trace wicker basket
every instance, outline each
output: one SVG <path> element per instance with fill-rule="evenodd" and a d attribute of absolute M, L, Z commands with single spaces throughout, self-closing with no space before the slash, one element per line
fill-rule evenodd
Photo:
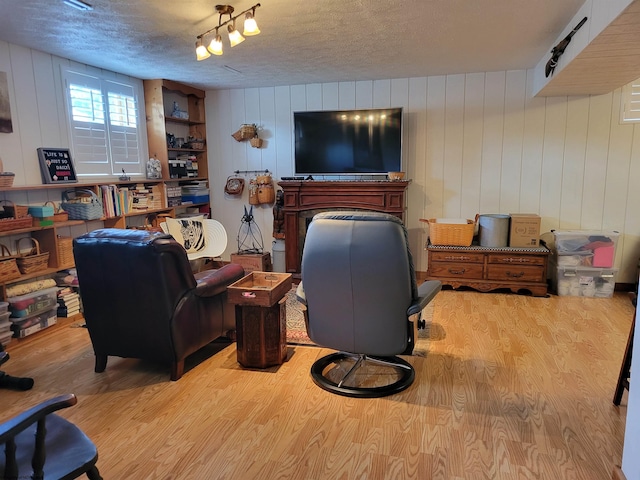
<path fill-rule="evenodd" d="M 240 129 L 232 134 L 233 137 L 237 142 L 249 140 L 257 135 L 257 128 L 255 124 L 243 124 Z"/>
<path fill-rule="evenodd" d="M 428 223 L 429 227 L 429 239 L 431 244 L 436 245 L 465 246 L 470 246 L 472 242 L 475 228 L 475 221 L 467 219 L 466 224 L 448 223 L 439 223 L 434 219 L 420 219 L 420 221 Z"/>
<path fill-rule="evenodd" d="M 15 178 L 15 174 L 10 172 L 0 172 L 0 187 L 11 187 L 13 184 Z"/>
<path fill-rule="evenodd" d="M 0 160 L 0 187 L 11 187 L 13 184 L 15 178 L 15 174 L 11 172 L 4 172 L 4 168 L 1 158 Z"/>
<path fill-rule="evenodd" d="M 263 144 L 263 139 L 260 138 L 256 136 L 252 138 L 251 137 L 250 142 L 251 146 L 255 148 L 261 148 Z"/>
<path fill-rule="evenodd" d="M 73 238 L 71 237 L 57 236 L 58 261 L 58 265 L 63 267 L 67 267 L 74 264 L 73 247 Z"/>
<path fill-rule="evenodd" d="M 10 200 L 2 199 L 4 200 L 0 200 L 0 203 L 3 202 L 7 204 L 2 206 L 8 217 L 19 218 L 27 216 L 28 212 L 29 206 L 25 205 L 17 205 Z"/>
<path fill-rule="evenodd" d="M 26 274 L 37 272 L 48 268 L 49 252 L 41 253 L 39 241 L 32 237 L 22 237 L 16 241 L 16 251 L 18 256 L 16 260 L 19 269 L 21 273 Z M 32 248 L 28 251 L 24 253 L 21 250 L 21 245 L 25 239 L 33 244 Z"/>
<path fill-rule="evenodd" d="M 32 218 L 29 214 L 25 217 L 17 218 L 0 218 L 0 232 L 10 231 L 15 230 L 23 229 L 32 227 Z"/>
<path fill-rule="evenodd" d="M 102 202 L 92 190 L 76 189 L 64 191 L 62 194 L 62 199 L 61 208 L 65 210 L 68 214 L 68 219 L 79 220 L 94 220 L 101 219 L 104 215 Z"/>
<path fill-rule="evenodd" d="M 8 248 L 4 244 L 0 244 L 0 283 L 4 283 L 19 278 L 21 275 L 16 262 L 16 257 L 12 255 Z"/>
<path fill-rule="evenodd" d="M 203 150 L 204 148 L 204 142 L 200 141 L 192 141 L 191 144 L 191 148 L 197 150 Z"/>
<path fill-rule="evenodd" d="M 52 201 L 48 201 L 43 205 L 51 204 L 54 210 L 53 221 L 56 222 L 61 222 L 66 221 L 70 218 L 69 217 L 68 213 L 64 211 Z"/>

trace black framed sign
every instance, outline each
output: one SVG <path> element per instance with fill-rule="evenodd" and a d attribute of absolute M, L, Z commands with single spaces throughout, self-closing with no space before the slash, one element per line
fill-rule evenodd
<path fill-rule="evenodd" d="M 78 182 L 69 149 L 61 148 L 38 148 L 37 151 L 42 175 L 43 183 L 47 184 L 68 183 L 76 183 Z"/>

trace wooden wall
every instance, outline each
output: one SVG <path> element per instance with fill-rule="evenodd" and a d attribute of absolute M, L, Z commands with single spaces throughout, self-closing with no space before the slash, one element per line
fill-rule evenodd
<path fill-rule="evenodd" d="M 247 193 L 242 199 L 225 197 L 221 187 L 234 170 L 270 169 L 276 178 L 293 175 L 292 111 L 400 106 L 404 107 L 403 158 L 410 180 L 406 219 L 413 251 L 420 253 L 428 233 L 418 218 L 449 217 L 474 218 L 475 213 L 539 213 L 542 218 L 542 231 L 574 229 L 615 230 L 621 232 L 615 264 L 621 270 L 616 281 L 635 283 L 640 252 L 640 126 L 619 124 L 621 89 L 605 95 L 595 96 L 532 98 L 532 71 L 519 70 L 429 77 L 239 89 L 207 92 L 207 113 L 214 216 L 223 222 L 233 238 L 239 227 L 243 204 L 248 204 Z M 257 123 L 261 128 L 266 143 L 260 151 L 229 136 L 243 123 Z M 271 208 L 259 206 L 253 211 L 267 243 L 271 241 Z M 426 256 L 416 255 L 418 270 L 426 271 Z M 232 240 L 228 251 L 233 251 L 235 245 Z"/>
<path fill-rule="evenodd" d="M 213 212 L 225 225 L 230 239 L 225 258 L 237 248 L 236 238 L 244 205 L 249 203 L 246 190 L 241 199 L 224 197 L 224 180 L 236 170 L 271 170 L 276 178 L 293 174 L 292 112 L 302 110 L 403 106 L 405 113 L 403 147 L 408 176 L 412 181 L 408 195 L 407 223 L 419 270 L 426 271 L 426 259 L 422 249 L 427 233 L 419 218 L 440 217 L 472 217 L 477 213 L 538 212 L 542 217 L 542 229 L 600 229 L 621 231 L 616 263 L 619 282 L 634 283 L 640 250 L 640 219 L 636 210 L 640 202 L 640 136 L 635 125 L 620 125 L 620 90 L 599 96 L 532 98 L 532 72 L 522 70 L 444 76 L 207 91 L 207 129 Z M 59 69 L 70 61 L 0 41 L 0 71 L 7 71 L 14 133 L 0 133 L 0 155 L 7 171 L 16 172 L 16 186 L 41 183 L 35 148 L 40 146 L 67 147 L 68 139 Z M 262 150 L 237 142 L 230 136 L 244 122 L 259 124 L 265 141 Z M 268 250 L 271 246 L 272 214 L 271 206 L 259 206 L 253 210 Z M 24 201 L 38 203 L 51 194 L 58 201 L 59 192 L 29 192 Z"/>

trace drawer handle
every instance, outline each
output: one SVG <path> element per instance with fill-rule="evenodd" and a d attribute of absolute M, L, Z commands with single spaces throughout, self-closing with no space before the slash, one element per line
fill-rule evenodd
<path fill-rule="evenodd" d="M 456 275 L 462 275 L 465 273 L 466 269 L 457 270 L 449 269 L 448 268 L 448 272 L 451 274 Z"/>
<path fill-rule="evenodd" d="M 530 259 L 526 258 L 505 258 L 501 260 L 504 263 L 530 263 Z"/>
<path fill-rule="evenodd" d="M 507 271 L 506 274 L 508 277 L 515 278 L 521 278 L 523 275 L 524 277 L 524 272 L 514 273 L 509 272 L 511 271 Z"/>
<path fill-rule="evenodd" d="M 461 261 L 465 261 L 470 260 L 470 257 L 466 256 L 446 256 L 445 259 L 448 260 Z"/>

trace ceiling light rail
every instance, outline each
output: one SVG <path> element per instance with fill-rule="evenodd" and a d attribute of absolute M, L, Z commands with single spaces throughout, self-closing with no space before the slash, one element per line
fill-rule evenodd
<path fill-rule="evenodd" d="M 255 10 L 262 5 L 258 3 L 248 9 L 243 11 L 237 15 L 233 16 L 234 7 L 230 5 L 216 5 L 216 10 L 219 15 L 219 24 L 207 31 L 197 36 L 196 47 L 196 60 L 200 61 L 210 57 L 211 54 L 218 55 L 223 55 L 223 49 L 222 38 L 218 30 L 227 25 L 228 36 L 231 48 L 244 41 L 246 36 L 251 36 L 258 35 L 260 31 L 255 20 Z M 242 35 L 236 28 L 236 19 L 245 14 L 244 27 Z M 209 44 L 205 46 L 205 37 L 213 33 L 216 32 Z M 222 21 L 223 15 L 228 15 L 229 17 L 226 21 Z"/>

